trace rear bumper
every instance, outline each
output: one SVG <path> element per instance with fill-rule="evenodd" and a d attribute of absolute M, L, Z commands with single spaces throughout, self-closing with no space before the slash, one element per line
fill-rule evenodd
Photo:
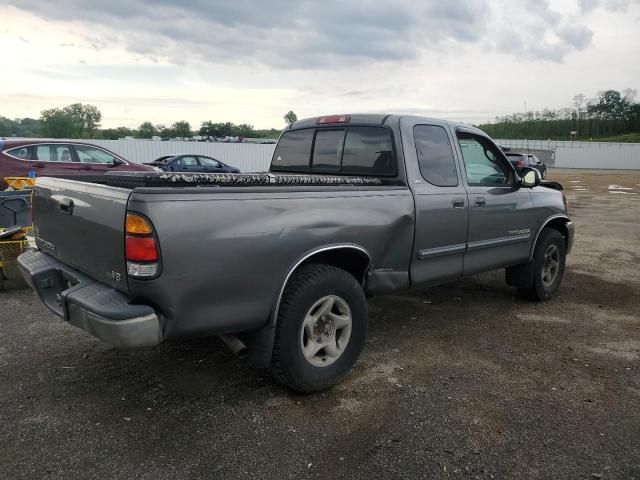
<path fill-rule="evenodd" d="M 132 305 L 125 295 L 106 285 L 96 281 L 76 270 L 39 251 L 30 251 L 18 256 L 18 265 L 25 279 L 32 289 L 36 291 L 44 304 L 55 313 L 71 324 L 114 346 L 126 348 L 146 347 L 159 344 L 163 338 L 160 320 L 157 314 L 151 307 L 144 305 Z"/>

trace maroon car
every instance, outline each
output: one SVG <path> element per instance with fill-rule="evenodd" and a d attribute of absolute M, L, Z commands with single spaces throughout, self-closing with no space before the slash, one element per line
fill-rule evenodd
<path fill-rule="evenodd" d="M 130 163 L 107 149 L 86 143 L 45 140 L 0 140 L 0 190 L 7 188 L 4 177 L 29 176 L 29 171 L 34 171 L 36 176 L 70 177 L 76 175 L 97 175 L 110 171 L 154 171 L 153 167 Z"/>

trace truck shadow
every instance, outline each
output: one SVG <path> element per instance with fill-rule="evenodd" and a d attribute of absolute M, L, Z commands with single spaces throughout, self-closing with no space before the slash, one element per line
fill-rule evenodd
<path fill-rule="evenodd" d="M 501 271 L 468 278 L 442 286 L 396 295 L 377 297 L 370 302 L 370 327 L 367 345 L 354 374 L 344 379 L 347 385 L 363 375 L 375 382 L 375 376 L 367 376 L 370 371 L 387 371 L 382 366 L 393 361 L 394 353 L 401 351 L 423 356 L 429 354 L 429 350 L 445 349 L 470 342 L 470 348 L 493 348 L 502 330 L 514 327 L 513 323 L 534 315 L 556 318 L 569 303 L 607 304 L 614 298 L 627 298 L 622 303 L 634 302 L 633 297 L 625 295 L 626 287 L 587 275 L 568 272 L 568 281 L 555 300 L 539 304 L 519 299 L 513 289 L 505 285 Z M 65 348 L 65 354 L 58 358 L 58 365 L 72 365 L 61 378 L 62 388 L 79 401 L 93 401 L 99 404 L 107 402 L 117 407 L 123 400 L 140 408 L 176 408 L 194 402 L 212 405 L 222 402 L 227 405 L 250 402 L 263 403 L 271 398 L 284 396 L 294 399 L 317 399 L 321 395 L 301 396 L 276 385 L 266 370 L 257 369 L 234 356 L 218 338 L 171 341 L 151 349 L 128 351 L 114 349 L 92 339 L 85 341 L 85 347 Z M 339 388 L 328 392 L 328 396 L 340 396 Z"/>

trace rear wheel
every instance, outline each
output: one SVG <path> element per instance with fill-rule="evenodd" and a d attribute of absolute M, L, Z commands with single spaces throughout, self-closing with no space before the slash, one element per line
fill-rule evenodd
<path fill-rule="evenodd" d="M 520 294 L 525 298 L 538 301 L 544 301 L 550 299 L 560 286 L 564 274 L 566 255 L 564 236 L 557 230 L 548 228 L 543 230 L 535 248 L 533 259 L 530 263 L 507 270 L 507 280 L 512 276 L 520 275 L 516 282 Z"/>
<path fill-rule="evenodd" d="M 311 392 L 325 389 L 333 385 L 353 367 L 364 345 L 368 323 L 367 303 L 362 287 L 352 275 L 341 269 L 329 265 L 311 264 L 299 269 L 292 277 L 283 295 L 277 322 L 271 369 L 274 376 L 279 382 L 299 392 Z"/>

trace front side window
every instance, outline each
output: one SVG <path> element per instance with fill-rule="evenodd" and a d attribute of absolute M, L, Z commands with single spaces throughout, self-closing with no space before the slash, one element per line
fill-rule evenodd
<path fill-rule="evenodd" d="M 213 167 L 221 167 L 222 165 L 216 160 L 206 157 L 199 157 L 200 164 L 204 166 Z"/>
<path fill-rule="evenodd" d="M 464 132 L 457 132 L 458 140 L 464 159 L 467 181 L 470 186 L 504 186 L 508 184 L 509 180 L 508 172 L 506 168 L 500 160 L 500 155 L 497 148 L 488 140 L 482 136 L 471 134 Z"/>
<path fill-rule="evenodd" d="M 34 160 L 49 162 L 73 162 L 71 150 L 69 145 L 59 144 L 43 144 L 35 146 L 35 151 Z"/>
<path fill-rule="evenodd" d="M 395 176 L 395 167 L 391 134 L 388 129 L 380 127 L 350 127 L 347 131 L 344 148 L 341 172 L 344 174 L 386 176 Z"/>
<path fill-rule="evenodd" d="M 113 164 L 115 160 L 114 156 L 100 149 L 92 147 L 80 145 L 75 145 L 76 152 L 78 156 L 81 163 Z"/>
<path fill-rule="evenodd" d="M 308 171 L 312 145 L 314 134 L 314 129 L 304 129 L 302 130 L 296 130 L 285 132 L 280 139 L 274 153 L 271 169 L 275 171 L 281 170 L 286 171 Z"/>
<path fill-rule="evenodd" d="M 336 130 L 331 130 L 319 129 L 316 134 L 313 152 L 312 167 L 314 171 L 333 171 L 338 172 L 340 168 L 344 138 L 344 129 Z"/>
<path fill-rule="evenodd" d="M 446 187 L 451 186 L 458 186 L 458 181 L 457 172 L 452 147 L 445 129 L 439 126 L 427 125 L 418 125 L 414 127 L 414 137 L 419 167 L 422 175 L 428 182 L 436 186 Z"/>

